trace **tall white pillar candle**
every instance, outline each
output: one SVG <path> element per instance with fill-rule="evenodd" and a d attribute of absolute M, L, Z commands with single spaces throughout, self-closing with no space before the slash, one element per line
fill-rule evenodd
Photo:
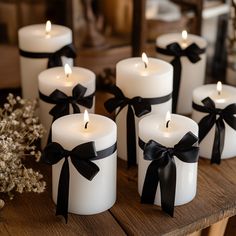
<path fill-rule="evenodd" d="M 165 116 L 155 115 L 151 115 L 144 118 L 139 122 L 139 135 L 140 139 L 146 143 L 150 140 L 154 140 L 164 146 L 168 147 L 172 147 L 180 141 L 184 135 L 190 131 L 195 135 L 198 136 L 198 124 L 189 118 L 180 115 L 172 114 L 168 129 L 166 126 Z M 190 202 L 194 198 L 196 194 L 197 178 L 197 169 L 198 163 L 187 163 L 180 160 L 174 156 L 174 158 L 176 165 L 176 186 L 175 201 L 175 205 L 181 205 Z M 138 191 L 141 196 L 147 168 L 151 162 L 143 158 L 143 151 L 139 146 L 139 154 L 138 177 Z M 159 182 L 156 194 L 154 204 L 161 205 L 160 186 Z"/>
<path fill-rule="evenodd" d="M 72 43 L 72 31 L 68 28 L 64 26 L 56 25 L 52 25 L 51 30 L 47 32 L 45 28 L 45 24 L 38 24 L 36 25 L 32 25 L 21 28 L 18 32 L 19 44 L 19 49 L 27 52 L 44 53 L 52 53 L 60 49 L 64 46 Z M 38 89 L 37 78 L 39 73 L 47 68 L 48 58 L 42 58 L 38 59 L 34 58 L 29 58 L 22 56 L 20 56 L 21 81 L 23 97 L 29 99 L 34 99 L 38 97 Z M 73 62 L 72 59 L 64 58 L 62 59 L 72 66 Z"/>
<path fill-rule="evenodd" d="M 206 52 L 199 55 L 201 59 L 197 63 L 193 63 L 189 61 L 189 59 L 185 56 L 181 56 L 180 60 L 181 62 L 181 81 L 180 85 L 178 98 L 177 103 L 176 112 L 182 114 L 190 114 L 192 109 L 192 95 L 193 89 L 200 86 L 204 84 L 205 77 L 206 59 Z M 206 40 L 201 37 L 197 36 L 198 35 L 187 34 L 187 38 L 183 39 L 182 34 L 175 33 L 172 33 L 159 36 L 156 41 L 156 46 L 160 48 L 166 49 L 167 45 L 175 42 L 179 44 L 182 49 L 186 48 L 193 43 L 197 44 L 199 48 L 204 49 L 206 48 L 207 44 Z M 162 54 L 158 52 L 157 57 L 166 61 L 171 62 L 174 58 L 173 56 L 169 56 Z"/>
<path fill-rule="evenodd" d="M 72 96 L 72 91 L 75 86 L 79 84 L 87 89 L 84 97 L 91 95 L 95 92 L 95 74 L 91 71 L 87 69 L 79 67 L 71 67 L 71 73 L 64 71 L 66 69 L 62 67 L 54 67 L 56 68 L 51 68 L 44 71 L 39 74 L 38 78 L 38 82 L 39 92 L 46 96 L 48 96 L 57 89 L 62 92 L 68 96 Z M 48 135 L 53 119 L 52 115 L 49 114 L 50 110 L 55 106 L 55 104 L 51 104 L 44 101 L 40 99 L 39 102 L 40 107 L 39 114 L 41 122 L 48 132 L 42 139 L 42 145 L 43 147 L 46 143 Z M 93 99 L 93 105 L 90 109 L 86 108 L 90 113 L 94 113 L 95 99 Z M 84 112 L 85 107 L 78 105 L 81 112 Z M 70 113 L 74 113 L 73 112 L 72 108 L 70 104 Z"/>
<path fill-rule="evenodd" d="M 148 58 L 148 63 L 146 69 L 144 63 L 141 58 L 137 57 L 138 58 L 131 58 L 123 60 L 118 63 L 116 67 L 117 73 L 116 81 L 116 85 L 121 89 L 123 93 L 126 97 L 131 98 L 138 96 L 145 98 L 153 98 L 162 97 L 172 93 L 173 68 L 170 64 L 158 59 L 152 58 Z M 118 115 L 116 118 L 116 122 L 118 127 L 118 135 L 117 142 L 118 156 L 123 159 L 127 161 L 127 141 L 126 134 L 127 126 L 126 128 L 127 105 Z M 152 105 L 151 113 L 146 114 L 148 115 L 156 113 L 165 113 L 171 109 L 172 104 L 171 99 L 163 103 L 155 105 Z M 137 133 L 138 129 L 137 126 L 140 119 L 135 116 L 136 138 L 136 144 L 137 142 Z"/>
<path fill-rule="evenodd" d="M 116 182 L 117 164 L 116 151 L 113 154 L 105 158 L 93 161 L 100 169 L 96 176 L 90 181 L 85 178 L 78 172 L 69 159 L 70 178 L 69 187 L 69 201 L 68 210 L 69 212 L 83 215 L 88 215 L 102 212 L 112 207 L 116 200 Z M 103 116 L 93 114 L 89 114 L 89 122 L 86 130 L 85 127 L 83 114 L 73 114 L 71 115 L 65 116 L 58 119 L 52 124 L 52 141 L 60 144 L 65 150 L 71 150 L 78 145 L 88 142 L 93 141 L 95 142 L 96 151 L 100 151 L 110 147 L 116 143 L 116 124 L 110 119 Z M 52 166 L 52 193 L 55 204 L 57 200 L 58 183 L 62 166 L 64 159 Z"/>
<path fill-rule="evenodd" d="M 195 89 L 193 92 L 193 102 L 199 105 L 203 106 L 203 103 L 201 101 L 207 97 L 211 98 L 215 104 L 216 108 L 224 109 L 226 107 L 231 104 L 236 103 L 236 88 L 226 85 L 222 85 L 222 89 L 220 93 L 217 90 L 216 84 L 208 84 Z M 224 146 L 221 158 L 222 159 L 233 157 L 236 155 L 236 146 L 233 141 L 236 140 L 236 130 L 232 129 L 225 121 L 225 131 Z M 215 135 L 215 124 L 206 136 L 200 143 L 200 156 L 211 160 L 212 149 Z M 203 113 L 194 109 L 193 108 L 192 115 L 192 119 L 199 123 L 200 120 L 207 115 L 207 113 Z"/>

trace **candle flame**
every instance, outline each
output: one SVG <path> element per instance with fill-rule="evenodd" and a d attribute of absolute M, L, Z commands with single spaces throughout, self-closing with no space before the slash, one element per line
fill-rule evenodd
<path fill-rule="evenodd" d="M 144 63 L 146 69 L 148 65 L 148 58 L 146 54 L 146 53 L 143 52 L 142 55 L 142 60 Z"/>
<path fill-rule="evenodd" d="M 166 124 L 166 128 L 170 127 L 169 126 L 169 124 L 171 120 L 171 115 L 170 111 L 167 111 L 166 116 L 166 120 L 165 118 Z"/>
<path fill-rule="evenodd" d="M 86 130 L 89 122 L 89 117 L 87 109 L 85 109 L 84 114 L 84 127 Z"/>
<path fill-rule="evenodd" d="M 48 20 L 46 23 L 45 31 L 47 35 L 50 33 L 51 29 L 51 22 Z"/>
<path fill-rule="evenodd" d="M 182 38 L 185 42 L 187 40 L 188 36 L 188 34 L 186 30 L 183 30 L 182 33 Z"/>
<path fill-rule="evenodd" d="M 219 95 L 221 94 L 222 90 L 222 85 L 221 81 L 218 81 L 217 84 L 216 88 Z"/>
<path fill-rule="evenodd" d="M 72 70 L 70 66 L 66 63 L 64 67 L 64 71 L 67 78 L 72 74 Z"/>

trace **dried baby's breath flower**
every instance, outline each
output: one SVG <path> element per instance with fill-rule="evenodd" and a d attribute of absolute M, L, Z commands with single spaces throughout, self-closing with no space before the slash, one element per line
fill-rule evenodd
<path fill-rule="evenodd" d="M 37 106 L 36 101 L 25 100 L 20 98 L 19 96 L 15 98 L 12 94 L 9 94 L 7 98 L 7 103 L 5 103 L 3 108 L 0 108 L 0 192 L 7 193 L 12 200 L 14 191 L 21 193 L 24 192 L 35 192 L 40 193 L 44 191 L 46 184 L 42 179 L 43 177 L 40 173 L 24 166 L 24 161 L 28 158 L 35 158 L 36 161 L 40 161 L 41 153 L 35 145 L 35 141 L 42 137 L 45 131 L 43 127 L 40 123 L 38 117 L 35 116 L 35 110 Z"/>

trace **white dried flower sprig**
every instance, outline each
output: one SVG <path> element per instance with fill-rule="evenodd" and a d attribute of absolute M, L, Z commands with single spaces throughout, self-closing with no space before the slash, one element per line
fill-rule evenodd
<path fill-rule="evenodd" d="M 0 192 L 9 194 L 11 199 L 15 190 L 20 193 L 25 192 L 35 192 L 40 193 L 44 191 L 46 184 L 42 179 L 44 177 L 40 173 L 24 166 L 24 160 L 28 158 L 35 158 L 36 161 L 40 161 L 41 153 L 37 148 L 34 141 L 41 139 L 45 131 L 43 127 L 40 123 L 38 117 L 35 116 L 35 112 L 37 105 L 37 101 L 24 100 L 19 97 L 15 97 L 10 93 L 7 98 L 7 102 L 3 108 L 0 108 Z"/>

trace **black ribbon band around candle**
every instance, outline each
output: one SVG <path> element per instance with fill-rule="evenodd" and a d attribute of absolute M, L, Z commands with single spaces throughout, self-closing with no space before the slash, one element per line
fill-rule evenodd
<path fill-rule="evenodd" d="M 161 203 L 162 210 L 168 214 L 173 217 L 174 213 L 175 192 L 176 188 L 176 166 L 175 162 L 174 157 L 175 156 L 184 162 L 190 163 L 194 163 L 198 161 L 199 147 L 193 145 L 197 145 L 198 139 L 192 132 L 187 132 L 183 137 L 173 148 L 166 147 L 155 141 L 150 139 L 148 143 L 146 143 L 139 138 L 139 144 L 140 148 L 144 151 L 144 159 L 152 162 L 148 166 L 146 173 L 141 197 L 141 203 L 154 204 L 158 184 L 160 181 Z"/>
<path fill-rule="evenodd" d="M 111 87 L 110 93 L 112 93 L 115 97 L 111 98 L 104 103 L 105 107 L 109 113 L 115 111 L 118 107 L 119 109 L 116 115 L 118 115 L 121 110 L 125 107 L 128 106 L 127 118 L 126 119 L 127 128 L 126 132 L 127 142 L 127 157 L 128 167 L 133 166 L 131 165 L 136 165 L 136 139 L 135 122 L 135 118 L 134 114 L 138 117 L 140 117 L 146 114 L 151 112 L 151 105 L 155 105 L 167 102 L 168 101 L 172 98 L 172 94 L 168 94 L 168 95 L 162 97 L 150 98 L 144 98 L 137 96 L 138 97 L 128 98 L 124 96 L 123 92 L 115 85 Z"/>
<path fill-rule="evenodd" d="M 80 84 L 77 84 L 72 90 L 72 96 L 68 96 L 64 93 L 61 91 L 57 89 L 52 92 L 49 96 L 47 96 L 43 94 L 39 91 L 39 96 L 41 100 L 47 103 L 54 104 L 56 105 L 49 111 L 49 114 L 53 117 L 53 121 L 63 116 L 70 114 L 69 110 L 70 108 L 70 104 L 72 105 L 73 109 L 73 113 L 80 113 L 80 109 L 78 105 L 79 105 L 83 106 L 87 108 L 91 108 L 93 105 L 93 100 L 95 93 L 95 92 L 87 96 L 84 96 L 87 90 L 88 89 Z M 51 129 L 49 133 L 48 143 L 51 142 Z"/>
<path fill-rule="evenodd" d="M 57 67 L 58 66 L 62 66 L 62 61 L 61 57 L 64 56 L 68 58 L 76 58 L 76 51 L 72 43 L 71 43 L 54 52 L 50 53 L 46 52 L 31 52 L 25 51 L 20 49 L 19 51 L 21 56 L 28 58 L 39 59 L 48 58 L 48 61 L 47 68 Z"/>
<path fill-rule="evenodd" d="M 178 99 L 180 87 L 182 67 L 180 57 L 184 56 L 188 58 L 190 62 L 195 63 L 202 59 L 199 55 L 204 53 L 206 49 L 204 48 L 199 48 L 197 44 L 193 43 L 188 46 L 187 48 L 183 49 L 181 47 L 178 43 L 175 42 L 168 45 L 164 48 L 156 47 L 156 51 L 162 54 L 170 56 L 173 56 L 174 58 L 170 63 L 173 65 L 174 69 L 173 90 L 173 91 L 172 112 L 176 113 Z"/>
<path fill-rule="evenodd" d="M 224 146 L 225 134 L 225 122 L 232 128 L 236 131 L 236 117 L 234 116 L 236 113 L 236 103 L 228 105 L 228 106 L 223 109 L 217 108 L 215 107 L 215 103 L 209 96 L 201 101 L 203 104 L 203 106 L 195 103 L 192 104 L 193 108 L 194 109 L 200 112 L 207 113 L 209 114 L 207 115 L 200 120 L 198 124 L 199 126 L 199 142 L 200 142 L 205 138 L 208 133 L 213 127 L 215 124 L 215 133 L 212 151 L 211 159 L 211 163 L 213 163 L 220 164 L 221 160 L 221 157 Z"/>
<path fill-rule="evenodd" d="M 83 177 L 91 181 L 95 177 L 99 171 L 99 168 L 93 161 L 101 159 L 108 157 L 113 154 L 116 150 L 116 143 L 109 147 L 103 150 L 96 151 L 94 142 L 88 142 L 77 146 L 70 151 L 66 150 L 58 143 L 54 142 L 48 144 L 44 150 L 42 155 L 42 159 L 46 164 L 53 165 L 57 163 L 64 158 L 64 161 L 62 166 L 60 175 L 59 179 L 57 199 L 56 215 L 62 215 L 65 219 L 67 223 L 68 217 L 68 208 L 69 186 L 69 181 L 70 177 L 68 157 L 70 157 L 72 164 Z"/>

